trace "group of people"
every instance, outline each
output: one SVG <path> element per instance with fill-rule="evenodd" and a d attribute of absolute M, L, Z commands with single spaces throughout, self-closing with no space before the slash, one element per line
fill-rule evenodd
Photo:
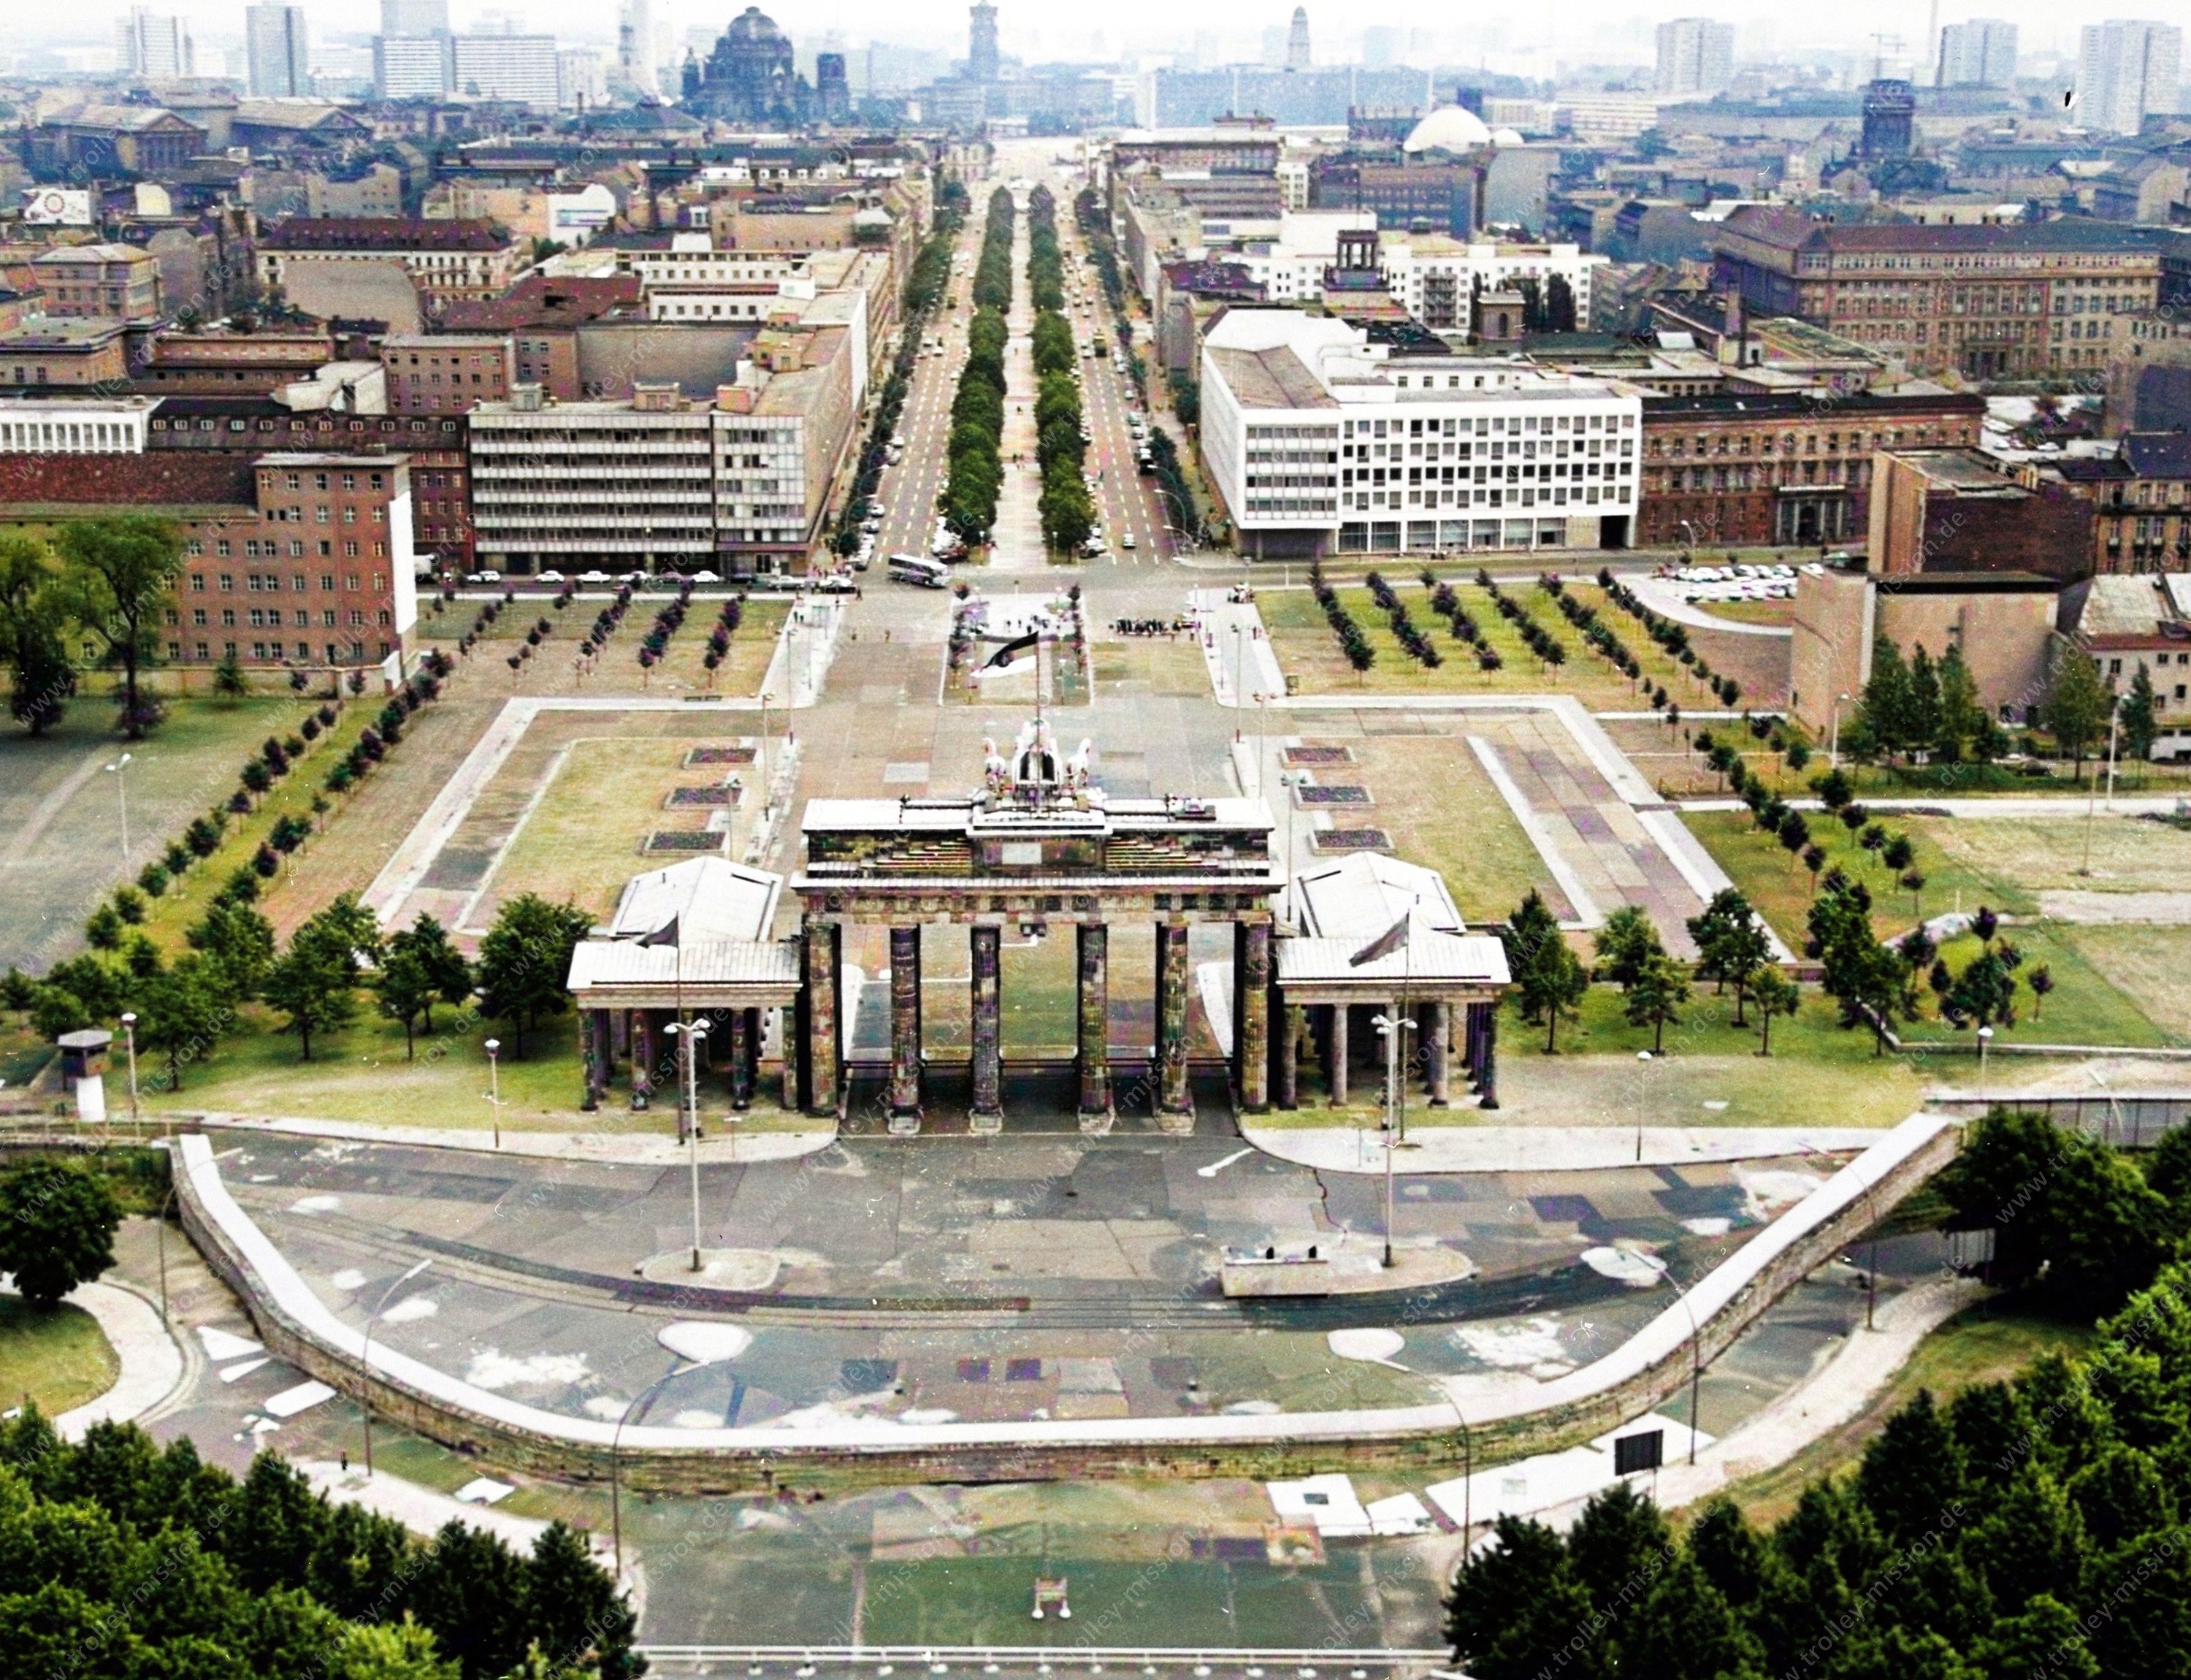
<path fill-rule="evenodd" d="M 1113 632 L 1123 636 L 1163 636 L 1175 639 L 1181 633 L 1192 628 L 1188 621 L 1183 618 L 1120 618 L 1113 621 Z"/>

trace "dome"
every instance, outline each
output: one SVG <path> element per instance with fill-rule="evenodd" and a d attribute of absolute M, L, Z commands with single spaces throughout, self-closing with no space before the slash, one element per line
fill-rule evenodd
<path fill-rule="evenodd" d="M 1416 125 L 1403 143 L 1403 149 L 1409 154 L 1435 150 L 1459 153 L 1483 148 L 1494 144 L 1491 132 L 1480 117 L 1457 105 L 1436 108 Z"/>
<path fill-rule="evenodd" d="M 726 31 L 726 38 L 737 42 L 754 41 L 773 43 L 782 38 L 778 26 L 756 6 L 748 6 L 743 13 L 732 20 Z"/>
<path fill-rule="evenodd" d="M 1518 130 L 1510 127 L 1503 127 L 1491 132 L 1491 142 L 1494 146 L 1502 147 L 1522 146 L 1526 144 L 1525 139 Z"/>

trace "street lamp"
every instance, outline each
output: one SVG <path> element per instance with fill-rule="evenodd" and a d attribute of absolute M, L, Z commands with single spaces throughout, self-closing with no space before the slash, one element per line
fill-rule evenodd
<path fill-rule="evenodd" d="M 714 1358 L 694 1358 L 676 1364 L 629 1404 L 620 1415 L 612 1436 L 611 1472 L 612 1544 L 616 1577 L 621 1580 L 620 1447 L 621 1433 L 635 1413 L 643 1410 L 647 1404 L 672 1381 L 694 1370 L 720 1362 L 720 1355 Z"/>
<path fill-rule="evenodd" d="M 498 1089 L 498 1039 L 489 1038 L 483 1045 L 490 1060 L 491 1091 L 486 1096 L 491 1105 L 493 1130 L 493 1149 L 499 1152 L 499 1109 L 501 1103 Z"/>
<path fill-rule="evenodd" d="M 1243 626 L 1237 618 L 1230 622 L 1234 656 L 1232 702 L 1236 714 L 1235 743 L 1243 738 L 1237 715 L 1242 703 L 1243 653 Z"/>
<path fill-rule="evenodd" d="M 103 766 L 104 772 L 116 775 L 120 815 L 120 836 L 122 861 L 126 869 L 130 849 L 126 792 L 126 768 L 134 760 L 133 755 L 125 752 Z"/>
<path fill-rule="evenodd" d="M 697 1102 L 697 1062 L 699 1045 L 709 1035 L 710 1022 L 704 1018 L 692 1022 L 671 1022 L 665 1030 L 679 1036 L 684 1065 L 682 1124 L 689 1145 L 692 1239 L 691 1251 L 691 1270 L 697 1273 L 702 1269 L 701 1250 Z"/>
<path fill-rule="evenodd" d="M 2103 1142 L 2111 1145 L 2126 1135 L 2119 1099 L 2106 1079 L 2097 1069 L 2088 1065 L 2086 1069 L 2088 1078 L 2107 1094 L 2113 1122 L 2113 1131 L 2110 1136 L 2108 1122 L 2103 1120 Z"/>
<path fill-rule="evenodd" d="M 1399 1090 L 1402 1037 L 1412 1024 L 1404 1016 L 1380 1014 L 1372 1018 L 1376 1031 L 1386 1039 L 1386 1059 L 1385 1139 L 1384 1235 L 1383 1266 L 1389 1269 L 1395 1265 L 1393 1245 L 1395 1158 L 1397 1139 L 1397 1103 Z"/>
<path fill-rule="evenodd" d="M 1648 1065 L 1653 1059 L 1653 1053 L 1648 1051 L 1638 1051 L 1637 1055 L 1639 1068 L 1636 1102 L 1636 1163 L 1640 1165 L 1642 1156 L 1645 1098 L 1645 1083 Z"/>
<path fill-rule="evenodd" d="M 2110 713 L 2107 767 L 2108 809 L 2112 812 L 2115 776 L 2117 737 L 2123 696 L 2117 694 Z M 2083 865 L 2078 873 L 2088 878 L 2091 873 L 2091 854 L 2095 809 L 2097 804 L 2098 776 L 2097 766 L 2092 781 L 2088 789 L 2087 818 L 2085 827 Z"/>
<path fill-rule="evenodd" d="M 139 1091 L 134 1037 L 134 1026 L 138 1018 L 134 1012 L 124 1012 L 119 1019 L 124 1029 L 128 1058 L 131 1116 L 133 1126 L 139 1123 Z"/>
<path fill-rule="evenodd" d="M 373 1311 L 366 1319 L 359 1362 L 361 1385 L 360 1402 L 362 1412 L 364 1432 L 364 1464 L 368 1478 L 373 1473 L 371 1377 L 369 1364 L 370 1341 L 373 1323 L 379 1318 L 397 1290 L 427 1270 L 434 1261 L 430 1256 L 416 1263 L 389 1284 Z"/>
<path fill-rule="evenodd" d="M 764 803 L 762 809 L 764 817 L 772 805 L 772 789 L 768 772 L 768 709 L 773 699 L 772 692 L 764 691 L 760 698 L 760 733 L 759 751 L 761 790 Z"/>
<path fill-rule="evenodd" d="M 1693 1305 L 1667 1261 L 1653 1254 L 1642 1256 L 1675 1290 L 1688 1316 L 1692 1330 L 1693 1366 L 1688 1463 L 1693 1467 L 1696 1460 L 1701 1369 L 1701 1331 Z"/>
<path fill-rule="evenodd" d="M 1982 1108 L 1989 1107 L 1988 1063 L 1989 1046 L 1994 1036 L 1994 1028 L 1989 1025 L 1979 1027 L 1977 1034 L 1979 1048 L 1979 1081 Z"/>
<path fill-rule="evenodd" d="M 1852 698 L 1846 692 L 1835 697 L 1832 708 L 1830 736 L 1830 769 L 1838 769 L 1838 725 L 1840 707 Z"/>

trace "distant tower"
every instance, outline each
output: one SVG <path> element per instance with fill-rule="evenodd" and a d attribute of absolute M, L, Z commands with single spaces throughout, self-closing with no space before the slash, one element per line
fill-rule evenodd
<path fill-rule="evenodd" d="M 851 108 L 846 56 L 840 52 L 817 53 L 816 62 L 816 97 L 817 113 L 824 122 L 840 124 L 849 119 Z"/>
<path fill-rule="evenodd" d="M 1297 6 L 1293 14 L 1287 44 L 1285 65 L 1289 70 L 1305 70 L 1311 67 L 1311 52 L 1308 20 L 1305 7 Z"/>
<path fill-rule="evenodd" d="M 996 8 L 986 0 L 979 0 L 970 8 L 970 44 L 967 76 L 972 83 L 993 85 L 999 78 L 999 54 Z"/>

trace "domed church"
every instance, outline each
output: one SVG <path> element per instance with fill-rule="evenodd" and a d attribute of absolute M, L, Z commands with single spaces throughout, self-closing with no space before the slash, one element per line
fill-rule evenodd
<path fill-rule="evenodd" d="M 703 65 L 689 53 L 684 67 L 682 105 L 693 115 L 731 122 L 798 127 L 806 120 L 811 105 L 811 88 L 794 72 L 793 43 L 757 6 L 750 6 L 730 22 Z"/>

